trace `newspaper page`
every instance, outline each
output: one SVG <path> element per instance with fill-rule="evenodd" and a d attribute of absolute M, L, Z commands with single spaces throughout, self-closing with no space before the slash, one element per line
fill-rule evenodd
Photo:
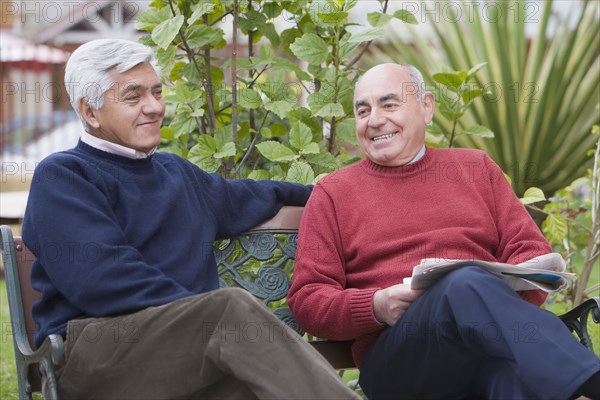
<path fill-rule="evenodd" d="M 405 283 L 410 283 L 412 289 L 426 289 L 450 271 L 466 266 L 477 266 L 487 270 L 502 278 L 516 291 L 541 289 L 547 292 L 556 292 L 566 287 L 569 281 L 575 279 L 575 274 L 565 272 L 565 262 L 559 253 L 549 253 L 516 265 L 478 260 L 459 260 L 437 259 L 432 258 L 422 259 L 420 263 L 414 267 L 412 277 L 405 279 Z"/>

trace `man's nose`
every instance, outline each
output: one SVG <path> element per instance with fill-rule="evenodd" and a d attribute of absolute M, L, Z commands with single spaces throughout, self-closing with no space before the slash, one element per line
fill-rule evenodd
<path fill-rule="evenodd" d="M 165 108 L 164 102 L 162 98 L 157 98 L 153 95 L 146 96 L 146 98 L 142 107 L 142 111 L 146 114 L 162 114 Z"/>
<path fill-rule="evenodd" d="M 376 127 L 380 126 L 385 123 L 385 118 L 382 111 L 378 107 L 372 109 L 369 115 L 368 124 L 371 127 Z"/>

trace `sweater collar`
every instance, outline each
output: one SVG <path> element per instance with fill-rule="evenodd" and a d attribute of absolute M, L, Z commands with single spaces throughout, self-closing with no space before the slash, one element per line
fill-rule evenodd
<path fill-rule="evenodd" d="M 106 161 L 116 162 L 122 164 L 134 166 L 138 166 L 151 165 L 154 157 L 157 153 L 145 158 L 136 159 L 105 151 L 92 146 L 86 143 L 80 138 L 75 150 L 82 151 L 100 158 Z"/>
<path fill-rule="evenodd" d="M 383 166 L 375 163 L 368 159 L 364 159 L 360 164 L 363 169 L 369 174 L 384 177 L 394 178 L 399 177 L 404 178 L 423 171 L 429 164 L 435 152 L 435 148 L 425 147 L 424 147 L 411 162 L 404 165 L 392 167 Z"/>

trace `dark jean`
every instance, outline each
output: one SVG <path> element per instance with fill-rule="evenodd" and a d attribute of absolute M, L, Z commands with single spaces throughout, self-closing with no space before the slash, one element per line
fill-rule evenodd
<path fill-rule="evenodd" d="M 368 353 L 361 368 L 360 385 L 370 400 L 389 399 L 454 399 L 475 398 L 498 399 L 568 399 L 592 375 L 600 369 L 600 360 L 576 340 L 558 317 L 523 300 L 498 277 L 477 267 L 466 267 L 449 274 L 420 296 L 394 326 L 384 330 Z"/>

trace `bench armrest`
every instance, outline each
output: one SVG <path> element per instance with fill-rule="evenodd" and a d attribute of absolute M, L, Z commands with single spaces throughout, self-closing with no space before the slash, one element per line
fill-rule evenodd
<path fill-rule="evenodd" d="M 590 350 L 593 351 L 592 341 L 589 335 L 588 329 L 587 327 L 590 314 L 592 315 L 592 319 L 596 324 L 600 323 L 600 297 L 595 297 L 590 299 L 589 299 L 579 305 L 566 313 L 559 316 L 559 317 L 565 324 L 578 338 L 581 343 Z"/>

